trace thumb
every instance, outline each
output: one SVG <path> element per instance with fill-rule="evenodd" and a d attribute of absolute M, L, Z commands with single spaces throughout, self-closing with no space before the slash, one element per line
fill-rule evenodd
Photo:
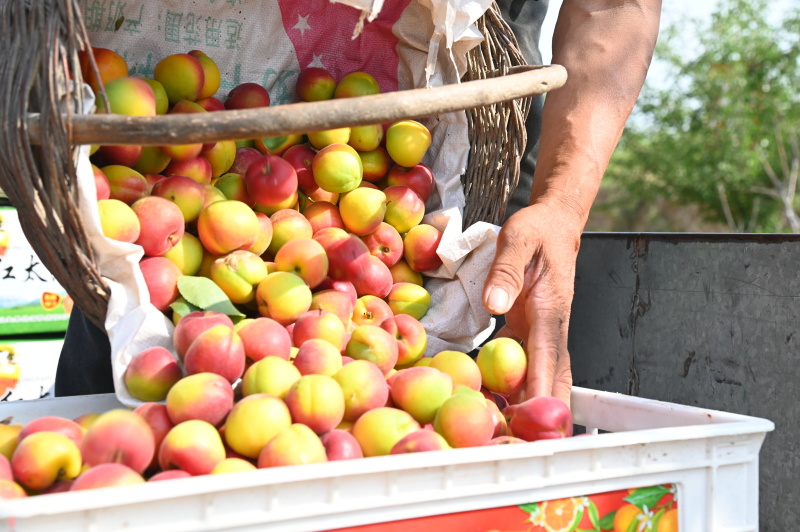
<path fill-rule="evenodd" d="M 533 240 L 530 234 L 526 235 L 514 229 L 512 225 L 508 224 L 499 232 L 495 257 L 491 265 L 484 285 L 483 296 L 483 304 L 489 312 L 497 315 L 507 313 L 523 289 L 527 267 L 533 255 Z"/>

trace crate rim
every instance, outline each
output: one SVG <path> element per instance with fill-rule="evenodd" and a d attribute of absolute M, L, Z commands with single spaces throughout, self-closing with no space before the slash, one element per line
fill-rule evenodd
<path fill-rule="evenodd" d="M 452 468 L 460 465 L 484 462 L 501 462 L 514 459 L 541 458 L 595 449 L 628 448 L 661 442 L 730 439 L 731 446 L 758 433 L 765 435 L 774 429 L 774 423 L 766 419 L 583 388 L 573 387 L 573 405 L 598 400 L 606 406 L 620 405 L 624 402 L 629 405 L 654 407 L 657 412 L 691 413 L 712 420 L 705 424 L 690 424 L 555 440 L 544 440 L 531 443 L 461 449 L 453 449 L 448 452 L 431 452 L 276 468 L 232 474 L 237 482 L 221 483 L 218 478 L 208 475 L 157 483 L 107 488 L 105 493 L 118 494 L 111 499 L 124 501 L 123 506 L 178 497 L 186 497 L 253 487 L 277 486 L 314 480 L 324 481 L 337 478 L 379 474 L 386 474 L 431 468 Z M 107 497 L 86 497 L 85 492 L 65 492 L 53 494 L 47 500 L 54 504 L 43 506 L 41 496 L 9 500 L 0 500 L 0 518 L 24 518 L 63 513 L 65 507 L 73 512 L 108 508 Z M 693 469 L 698 466 L 691 462 L 684 465 L 684 469 Z M 26 402 L 59 401 L 55 398 Z M 675 432 L 676 428 L 692 428 Z M 77 396 L 83 398 L 98 396 Z"/>

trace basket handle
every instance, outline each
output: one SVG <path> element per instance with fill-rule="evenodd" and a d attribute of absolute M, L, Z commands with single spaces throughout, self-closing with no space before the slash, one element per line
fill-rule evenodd
<path fill-rule="evenodd" d="M 415 89 L 353 98 L 294 104 L 262 108 L 198 114 L 180 114 L 149 117 L 134 117 L 110 114 L 75 115 L 70 118 L 70 141 L 73 145 L 106 144 L 168 145 L 245 139 L 295 134 L 341 127 L 384 123 L 474 108 L 515 99 L 539 95 L 563 86 L 567 78 L 566 70 L 560 65 L 514 67 L 509 74 L 427 89 Z M 33 113 L 29 118 L 29 136 L 32 144 L 41 145 L 42 133 L 38 116 Z"/>

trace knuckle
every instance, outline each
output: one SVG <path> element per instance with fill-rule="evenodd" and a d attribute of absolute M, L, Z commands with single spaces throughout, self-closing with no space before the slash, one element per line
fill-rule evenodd
<path fill-rule="evenodd" d="M 531 316 L 532 321 L 536 321 L 561 334 L 568 327 L 571 310 L 572 294 L 568 290 L 567 293 L 556 291 L 533 298 L 530 302 L 526 312 Z"/>
<path fill-rule="evenodd" d="M 521 271 L 518 265 L 512 262 L 501 259 L 499 256 L 495 261 L 492 267 L 492 280 L 494 284 L 505 284 L 519 291 L 522 287 L 524 283 L 524 271 Z"/>
<path fill-rule="evenodd" d="M 516 224 L 508 224 L 502 228 L 498 237 L 496 253 L 491 269 L 491 273 L 494 282 L 506 283 L 519 291 L 526 284 L 526 274 L 534 258 L 534 253 L 539 247 L 539 240 L 537 236 L 525 232 Z"/>

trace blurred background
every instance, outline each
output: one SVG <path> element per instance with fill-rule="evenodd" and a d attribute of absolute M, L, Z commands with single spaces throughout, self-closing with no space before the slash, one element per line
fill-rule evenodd
<path fill-rule="evenodd" d="M 609 167 L 585 230 L 590 231 L 800 233 L 799 201 L 797 197 L 797 180 L 800 169 L 800 98 L 796 89 L 800 74 L 800 3 L 794 0 L 664 0 L 658 47 L 642 94 Z M 545 64 L 551 60 L 550 39 L 561 0 L 552 0 L 541 43 Z"/>

